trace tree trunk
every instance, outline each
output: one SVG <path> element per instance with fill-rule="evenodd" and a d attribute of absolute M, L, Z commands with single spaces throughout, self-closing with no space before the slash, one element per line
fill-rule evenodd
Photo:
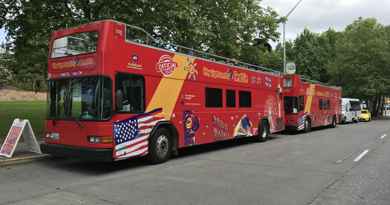
<path fill-rule="evenodd" d="M 380 101 L 379 113 L 382 118 L 383 115 L 384 103 L 385 97 L 383 96 L 381 96 Z"/>
<path fill-rule="evenodd" d="M 379 117 L 379 113 L 380 101 L 381 96 L 380 95 L 376 95 L 374 99 L 373 108 L 374 106 L 373 112 L 374 113 L 372 113 L 374 117 Z"/>

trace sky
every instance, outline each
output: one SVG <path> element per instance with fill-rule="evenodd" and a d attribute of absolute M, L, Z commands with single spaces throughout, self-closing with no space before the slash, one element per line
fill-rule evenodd
<path fill-rule="evenodd" d="M 290 16 L 286 25 L 286 38 L 290 40 L 295 39 L 299 33 L 301 33 L 305 27 L 314 32 L 322 32 L 327 30 L 331 27 L 339 31 L 343 30 L 346 26 L 350 24 L 359 17 L 375 17 L 381 24 L 390 25 L 390 17 L 389 13 L 390 9 L 390 0 L 303 0 L 293 13 Z M 269 6 L 276 10 L 280 16 L 284 16 L 299 0 L 262 0 L 261 5 L 264 6 Z M 282 33 L 282 28 L 280 25 L 279 32 Z"/>
<path fill-rule="evenodd" d="M 0 43 L 1 45 L 4 41 L 5 43 L 5 30 L 2 28 L 0 28 Z"/>

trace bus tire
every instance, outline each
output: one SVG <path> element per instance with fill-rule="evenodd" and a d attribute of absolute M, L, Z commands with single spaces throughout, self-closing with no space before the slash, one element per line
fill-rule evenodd
<path fill-rule="evenodd" d="M 148 154 L 147 158 L 150 163 L 155 164 L 162 163 L 168 160 L 171 156 L 173 143 L 172 138 L 169 131 L 165 128 L 160 128 L 157 130 L 150 136 L 149 141 L 148 150 Z"/>
<path fill-rule="evenodd" d="M 259 131 L 257 137 L 257 141 L 264 142 L 267 140 L 268 140 L 270 132 L 269 127 L 269 125 L 267 121 L 262 119 L 261 124 L 259 127 Z"/>
<path fill-rule="evenodd" d="M 330 126 L 332 128 L 336 128 L 337 124 L 336 117 L 334 116 L 332 120 L 332 122 Z"/>
<path fill-rule="evenodd" d="M 311 130 L 311 122 L 309 118 L 306 118 L 304 122 L 304 132 L 310 132 Z"/>

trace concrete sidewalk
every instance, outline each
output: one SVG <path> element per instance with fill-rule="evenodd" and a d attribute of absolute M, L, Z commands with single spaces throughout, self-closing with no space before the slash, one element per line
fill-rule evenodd
<path fill-rule="evenodd" d="M 27 163 L 32 162 L 38 160 L 44 159 L 49 157 L 49 155 L 45 154 L 40 154 L 28 152 L 16 152 L 12 158 L 0 157 L 0 167 L 5 166 L 9 166 L 23 163 Z"/>
<path fill-rule="evenodd" d="M 44 159 L 49 157 L 49 155 L 45 154 L 40 154 L 29 151 L 30 150 L 27 144 L 24 143 L 24 139 L 22 137 L 21 140 L 17 146 L 12 157 L 10 158 L 0 156 L 0 167 L 5 166 L 9 166 L 17 164 L 27 163 L 32 162 L 38 160 Z M 42 144 L 42 140 L 37 143 Z M 1 143 L 0 146 L 1 148 Z"/>

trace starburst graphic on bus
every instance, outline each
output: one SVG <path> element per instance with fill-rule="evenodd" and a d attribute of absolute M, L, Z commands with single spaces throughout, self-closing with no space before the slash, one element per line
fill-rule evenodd
<path fill-rule="evenodd" d="M 185 70 L 188 71 L 188 75 L 187 79 L 192 80 L 196 80 L 198 75 L 198 70 L 196 68 L 197 64 L 193 62 L 195 61 L 188 59 L 190 58 L 187 58 L 187 62 L 185 66 L 184 67 Z"/>

